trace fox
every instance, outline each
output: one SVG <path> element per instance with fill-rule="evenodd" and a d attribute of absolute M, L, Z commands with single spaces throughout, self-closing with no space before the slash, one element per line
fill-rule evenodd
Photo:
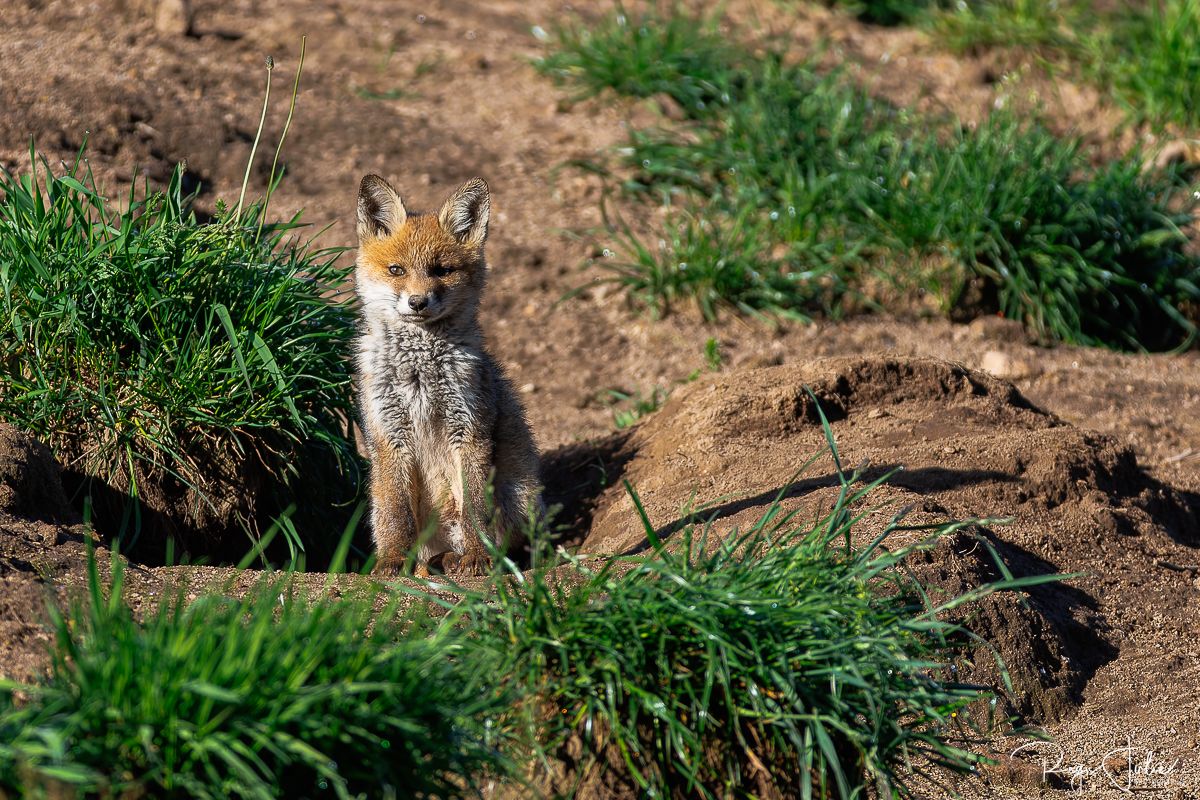
<path fill-rule="evenodd" d="M 360 423 L 369 463 L 370 520 L 378 574 L 395 575 L 410 571 L 425 577 L 438 562 L 447 575 L 487 574 L 492 564 L 484 537 L 502 551 L 511 536 L 543 514 L 538 451 L 523 407 L 501 365 L 488 350 L 478 318 L 488 268 L 484 248 L 489 228 L 490 190 L 481 178 L 472 178 L 452 193 L 435 214 L 409 212 L 397 190 L 384 178 L 372 174 L 361 178 L 357 206 L 358 249 L 355 265 L 355 288 L 360 307 L 356 362 Z"/>

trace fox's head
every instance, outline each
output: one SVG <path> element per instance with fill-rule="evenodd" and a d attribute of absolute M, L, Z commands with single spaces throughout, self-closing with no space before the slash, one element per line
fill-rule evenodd
<path fill-rule="evenodd" d="M 361 180 L 357 211 L 358 251 L 356 280 L 357 290 L 367 314 L 397 324 L 428 325 L 474 307 L 478 302 L 486 270 L 484 250 L 489 218 L 489 190 L 483 179 L 475 178 L 462 185 L 445 201 L 437 215 L 409 213 L 395 189 L 380 176 L 368 175 Z"/>

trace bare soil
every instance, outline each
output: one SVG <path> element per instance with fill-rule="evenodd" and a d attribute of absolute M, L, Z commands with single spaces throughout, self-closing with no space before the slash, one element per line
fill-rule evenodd
<path fill-rule="evenodd" d="M 623 553 L 644 544 L 617 478 L 633 481 L 662 533 L 675 532 L 687 506 L 708 503 L 718 533 L 749 522 L 782 489 L 790 507 L 827 508 L 834 480 L 828 459 L 818 461 L 789 488 L 788 479 L 824 442 L 804 385 L 822 399 L 847 466 L 867 462 L 869 473 L 904 466 L 879 492 L 881 510 L 863 523 L 866 536 L 906 504 L 917 521 L 984 516 L 1014 519 L 982 530 L 1018 574 L 1078 571 L 1078 579 L 983 605 L 973 623 L 996 643 L 1015 678 L 1008 710 L 1045 729 L 1056 744 L 1015 759 L 960 789 L 969 796 L 1066 798 L 1078 776 L 1081 797 L 1122 797 L 1129 783 L 1153 797 L 1200 797 L 1200 618 L 1200 354 L 1132 355 L 1066 347 L 1034 348 L 1015 324 L 987 317 L 966 325 L 935 319 L 877 317 L 777 327 L 731 317 L 706 325 L 684 312 L 656 321 L 632 313 L 598 278 L 600 181 L 562 165 L 623 141 L 629 124 L 659 114 L 654 103 L 575 102 L 528 66 L 540 47 L 530 28 L 550 26 L 569 10 L 548 0 L 401 4 L 380 0 L 291 0 L 264 7 L 252 0 L 196 0 L 191 36 L 160 33 L 137 3 L 16 0 L 0 6 L 0 165 L 26 170 L 29 137 L 52 159 L 70 160 L 87 137 L 90 164 L 104 186 L 122 197 L 135 173 L 158 185 L 185 159 L 203 212 L 237 195 L 259 116 L 267 54 L 276 60 L 275 89 L 265 142 L 279 136 L 302 34 L 310 37 L 296 120 L 283 154 L 288 172 L 272 205 L 282 215 L 302 209 L 326 246 L 352 246 L 355 186 L 367 171 L 389 176 L 413 208 L 434 206 L 461 181 L 480 174 L 492 185 L 491 284 L 483 314 L 490 341 L 520 388 L 546 459 L 547 490 L 585 551 Z M 1083 134 L 1097 156 L 1125 149 L 1137 138 L 1094 90 L 1047 79 L 995 57 L 950 57 L 919 32 L 876 29 L 822 9 L 785 12 L 779 3 L 731 2 L 730 18 L 793 38 L 798 55 L 824 43 L 873 89 L 896 100 L 977 120 L 1000 102 L 1034 93 L 1057 128 Z M 44 599 L 83 583 L 87 534 L 50 475 L 55 467 L 43 447 L 0 427 L 0 674 L 25 679 L 45 669 Z M 948 592 L 995 576 L 972 538 L 950 538 L 917 567 Z M 183 581 L 191 591 L 231 579 L 222 568 L 130 568 L 130 592 L 136 605 Z M 668 405 L 631 431 L 615 434 L 606 391 L 648 391 L 656 385 L 673 391 Z M 684 378 L 705 364 L 704 342 L 720 342 L 722 370 L 685 384 Z M 261 192 L 270 160 L 259 152 L 250 191 Z M 994 754 L 1005 757 L 1024 740 L 997 740 Z M 1148 762 L 1170 774 L 1143 775 Z M 1023 78 L 1003 80 L 1013 65 Z"/>

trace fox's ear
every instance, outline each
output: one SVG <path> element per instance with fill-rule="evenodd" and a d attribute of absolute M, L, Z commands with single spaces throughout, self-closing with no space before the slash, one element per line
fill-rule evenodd
<path fill-rule="evenodd" d="M 490 204 L 490 193 L 487 185 L 481 178 L 473 178 L 464 184 L 450 197 L 446 200 L 439 213 L 439 222 L 443 229 L 452 235 L 461 243 L 471 246 L 481 246 L 487 238 Z"/>
<path fill-rule="evenodd" d="M 364 177 L 360 184 L 357 208 L 357 231 L 361 242 L 369 239 L 385 237 L 395 232 L 407 220 L 407 212 L 400 196 L 386 180 L 376 175 L 371 174 Z"/>

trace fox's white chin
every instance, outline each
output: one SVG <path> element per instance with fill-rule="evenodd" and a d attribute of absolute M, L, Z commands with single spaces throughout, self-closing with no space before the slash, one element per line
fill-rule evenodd
<path fill-rule="evenodd" d="M 402 306 L 397 308 L 397 315 L 400 321 L 404 323 L 423 327 L 440 320 L 446 316 L 444 307 L 433 311 L 427 310 L 419 313 L 410 311 L 401 310 Z"/>
<path fill-rule="evenodd" d="M 430 315 L 407 312 L 398 312 L 397 315 L 402 322 L 418 325 L 423 325 L 435 319 Z"/>

